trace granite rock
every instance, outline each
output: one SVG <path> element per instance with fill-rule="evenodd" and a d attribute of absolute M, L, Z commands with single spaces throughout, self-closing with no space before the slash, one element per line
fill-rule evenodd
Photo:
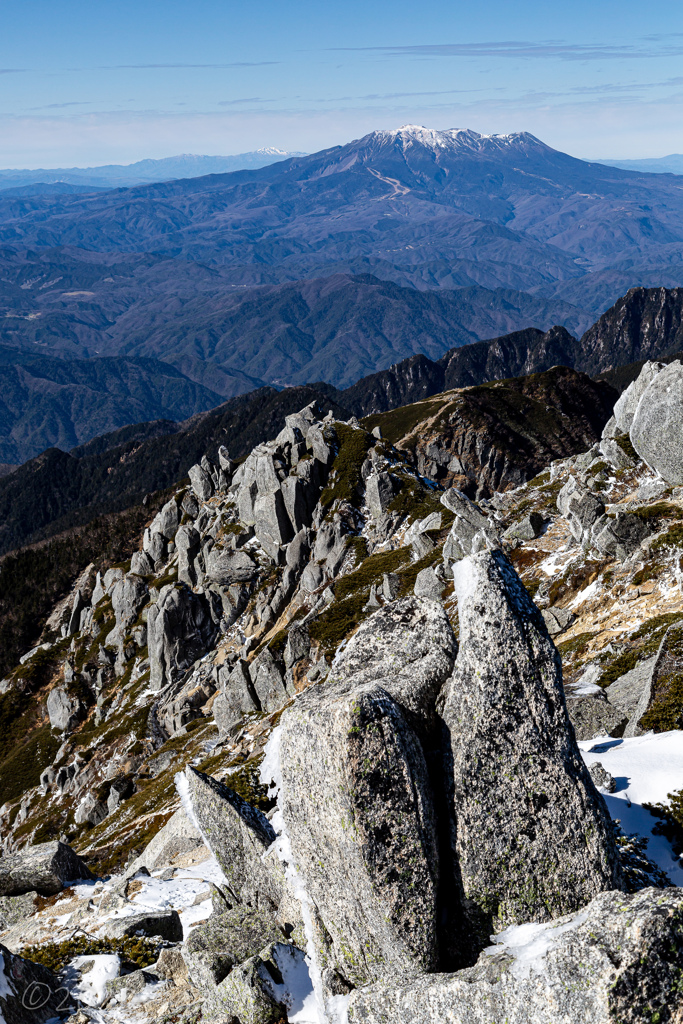
<path fill-rule="evenodd" d="M 675 1024 L 681 1022 L 680 979 L 683 968 L 683 890 L 648 888 L 630 896 L 617 892 L 601 892 L 581 911 L 548 924 L 527 924 L 525 933 L 517 929 L 497 936 L 497 944 L 483 952 L 475 966 L 452 974 L 425 975 L 414 980 L 397 977 L 393 983 L 380 983 L 351 994 L 347 1002 L 348 1024 L 461 1024 L 616 1024 L 650 1024 L 653 1020 Z"/>
<path fill-rule="evenodd" d="M 450 737 L 453 813 L 452 846 L 467 924 L 463 942 L 483 943 L 491 932 L 530 920 L 546 920 L 574 910 L 600 891 L 621 885 L 619 862 L 608 812 L 581 758 L 567 714 L 562 684 L 561 662 L 541 616 L 506 557 L 500 552 L 475 554 L 455 565 L 454 580 L 460 627 L 460 645 L 454 671 L 443 691 L 441 713 Z"/>

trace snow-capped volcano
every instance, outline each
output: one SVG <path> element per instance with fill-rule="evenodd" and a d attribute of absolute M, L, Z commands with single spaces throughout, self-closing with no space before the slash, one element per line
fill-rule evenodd
<path fill-rule="evenodd" d="M 527 132 L 521 132 L 505 134 L 481 134 L 471 129 L 452 129 L 438 130 L 419 125 L 408 124 L 395 129 L 374 131 L 360 140 L 361 143 L 373 140 L 379 143 L 390 142 L 398 142 L 404 147 L 418 145 L 435 150 L 445 150 L 460 151 L 467 150 L 478 151 L 495 148 L 503 149 L 535 147 L 542 149 L 549 149 L 539 139 Z"/>

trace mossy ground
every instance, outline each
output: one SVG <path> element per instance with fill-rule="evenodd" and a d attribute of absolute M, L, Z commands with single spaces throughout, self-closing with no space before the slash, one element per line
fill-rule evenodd
<path fill-rule="evenodd" d="M 416 403 L 383 413 L 370 415 L 361 420 L 361 424 L 367 431 L 371 431 L 374 427 L 379 426 L 383 436 L 393 445 L 413 432 L 418 425 L 427 419 L 437 415 L 444 406 L 448 404 L 448 399 L 437 399 L 428 401 Z"/>

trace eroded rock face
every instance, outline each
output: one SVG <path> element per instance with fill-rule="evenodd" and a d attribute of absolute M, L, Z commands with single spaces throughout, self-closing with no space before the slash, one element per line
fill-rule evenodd
<path fill-rule="evenodd" d="M 395 979 L 394 983 L 377 984 L 349 996 L 348 1024 L 442 1024 L 449 1021 L 471 1024 L 604 1024 L 650 1024 L 651 1020 L 677 1024 L 683 1019 L 679 982 L 683 968 L 683 889 L 645 889 L 630 897 L 614 891 L 599 894 L 585 909 L 547 925 L 530 924 L 515 933 L 499 935 L 499 944 L 483 952 L 475 966 L 452 974 L 427 975 L 414 980 Z"/>
<path fill-rule="evenodd" d="M 83 708 L 80 701 L 77 697 L 69 695 L 62 687 L 56 687 L 50 691 L 47 700 L 47 708 L 51 729 L 64 733 L 69 731 L 75 727 L 83 716 Z"/>
<path fill-rule="evenodd" d="M 677 360 L 660 371 L 643 392 L 637 407 L 630 429 L 631 441 L 638 455 L 668 483 L 678 485 L 683 483 L 683 365 Z"/>
<path fill-rule="evenodd" d="M 17 854 L 5 855 L 0 858 L 0 896 L 14 896 L 33 891 L 46 895 L 53 895 L 59 892 L 70 882 L 94 877 L 82 859 L 67 844 L 57 841 L 32 846 Z"/>
<path fill-rule="evenodd" d="M 589 543 L 591 538 L 591 529 L 596 522 L 604 517 L 605 507 L 603 501 L 576 479 L 572 475 L 558 494 L 557 503 L 558 510 L 568 521 L 570 530 L 575 540 L 579 543 Z"/>
<path fill-rule="evenodd" d="M 146 603 L 148 595 L 148 587 L 144 580 L 134 573 L 129 573 L 116 583 L 111 594 L 112 605 L 116 619 L 116 626 L 121 630 L 128 628 L 134 623 L 142 606 Z"/>
<path fill-rule="evenodd" d="M 150 667 L 150 686 L 157 691 L 168 683 L 176 681 L 207 649 L 216 632 L 206 599 L 194 593 L 185 586 L 167 584 L 161 591 L 157 602 L 150 607 L 147 620 Z"/>
<path fill-rule="evenodd" d="M 316 933 L 319 960 L 353 985 L 361 985 L 391 973 L 434 969 L 437 962 L 437 895 L 439 863 L 435 819 L 426 762 L 421 744 L 397 701 L 377 682 L 346 688 L 342 682 L 303 694 L 283 715 L 280 754 L 282 785 L 278 800 L 293 855 L 325 931 Z"/>
<path fill-rule="evenodd" d="M 467 496 L 455 488 L 451 488 L 441 496 L 441 503 L 456 516 L 443 549 L 444 563 L 448 569 L 453 563 L 474 552 L 486 549 L 495 549 L 501 545 L 495 526 Z"/>
<path fill-rule="evenodd" d="M 469 933 L 484 944 L 490 932 L 529 920 L 547 920 L 580 907 L 602 890 L 620 887 L 621 877 L 611 824 L 603 799 L 598 795 L 578 751 L 567 715 L 562 687 L 560 659 L 541 616 L 502 552 L 483 552 L 456 563 L 454 574 L 460 621 L 460 646 L 453 675 L 444 688 L 442 716 L 449 734 L 452 760 L 454 822 L 452 839 Z"/>

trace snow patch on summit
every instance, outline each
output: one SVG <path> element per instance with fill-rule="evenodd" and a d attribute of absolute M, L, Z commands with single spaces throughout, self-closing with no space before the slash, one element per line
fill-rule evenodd
<path fill-rule="evenodd" d="M 530 143 L 537 147 L 546 148 L 542 142 L 528 132 L 523 132 L 504 134 L 481 134 L 471 129 L 454 129 L 438 130 L 419 125 L 406 124 L 395 129 L 377 130 L 365 138 L 382 142 L 399 139 L 405 148 L 416 143 L 434 150 L 469 151 L 482 151 L 494 149 L 506 149 L 514 147 L 527 147 Z"/>

